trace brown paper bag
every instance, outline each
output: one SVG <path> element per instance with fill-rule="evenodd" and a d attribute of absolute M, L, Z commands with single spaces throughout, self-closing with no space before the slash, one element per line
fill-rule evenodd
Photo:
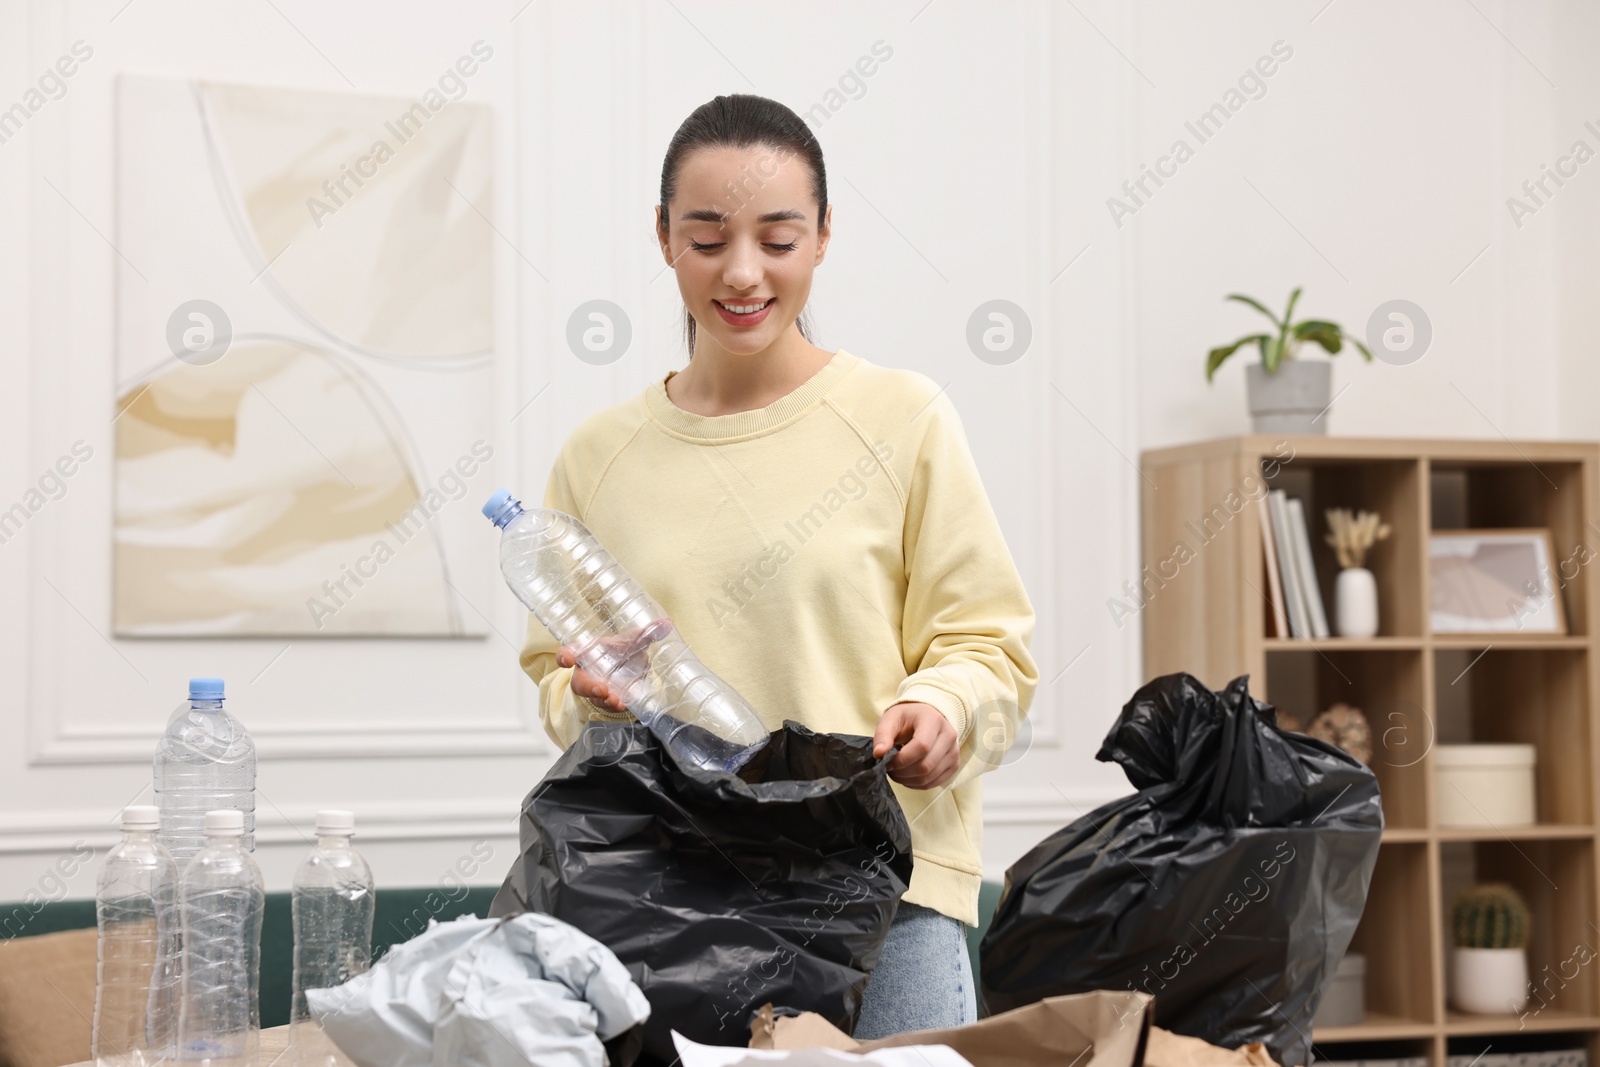
<path fill-rule="evenodd" d="M 1103 991 L 1053 997 L 961 1027 L 903 1034 L 867 1042 L 857 1042 L 813 1013 L 775 1019 L 768 1003 L 751 1023 L 751 1048 L 784 1050 L 822 1046 L 852 1052 L 866 1052 L 885 1047 L 935 1044 L 949 1046 L 977 1067 L 1142 1067 L 1151 1024 L 1153 999 L 1148 993 Z"/>
<path fill-rule="evenodd" d="M 1145 1058 L 1145 1067 L 1278 1067 L 1262 1042 L 1252 1042 L 1233 1050 L 1225 1049 L 1191 1036 L 1180 1035 L 1152 1025 Z"/>
<path fill-rule="evenodd" d="M 771 1003 L 764 1006 L 751 1024 L 750 1048 L 780 1050 L 819 1047 L 862 1053 L 885 1047 L 935 1044 L 949 1046 L 977 1067 L 1254 1067 L 1278 1067 L 1259 1042 L 1234 1050 L 1223 1049 L 1196 1038 L 1175 1034 L 1152 1026 L 1154 997 L 1140 992 L 1099 991 L 1053 997 L 958 1028 L 920 1031 L 859 1043 L 814 1013 L 774 1018 Z"/>

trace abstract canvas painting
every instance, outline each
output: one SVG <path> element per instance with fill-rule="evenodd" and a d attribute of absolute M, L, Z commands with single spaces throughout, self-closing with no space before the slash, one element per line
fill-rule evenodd
<path fill-rule="evenodd" d="M 430 93 L 427 100 L 122 76 L 116 100 L 118 297 L 115 370 L 114 626 L 118 636 L 337 635 L 481 636 L 488 626 L 475 609 L 492 595 L 482 545 L 493 541 L 476 506 L 492 492 L 490 415 L 493 384 L 493 168 L 489 106 Z"/>

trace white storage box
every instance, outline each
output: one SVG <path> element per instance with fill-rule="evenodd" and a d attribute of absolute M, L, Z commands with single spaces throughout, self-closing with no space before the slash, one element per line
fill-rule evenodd
<path fill-rule="evenodd" d="M 1357 953 L 1346 953 L 1338 965 L 1313 1018 L 1313 1030 L 1360 1025 L 1365 1021 L 1364 993 L 1365 957 Z"/>
<path fill-rule="evenodd" d="M 1536 756 L 1535 746 L 1530 744 L 1462 744 L 1437 746 L 1435 750 L 1435 770 L 1437 821 L 1440 827 L 1482 827 L 1528 825 L 1536 822 L 1534 777 Z"/>

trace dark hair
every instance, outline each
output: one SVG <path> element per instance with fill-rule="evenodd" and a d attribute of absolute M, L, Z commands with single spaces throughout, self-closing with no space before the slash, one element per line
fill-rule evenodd
<path fill-rule="evenodd" d="M 768 147 L 800 158 L 810 167 L 814 197 L 818 205 L 818 227 L 820 232 L 827 206 L 826 176 L 821 147 L 809 126 L 789 107 L 768 98 L 750 94 L 721 95 L 696 108 L 681 124 L 669 144 L 663 164 L 660 191 L 661 231 L 669 230 L 668 206 L 676 191 L 678 172 L 684 157 L 695 149 Z M 686 306 L 684 310 L 684 336 L 691 360 L 695 343 L 696 321 Z M 810 341 L 808 312 L 804 310 L 796 323 L 801 335 Z"/>

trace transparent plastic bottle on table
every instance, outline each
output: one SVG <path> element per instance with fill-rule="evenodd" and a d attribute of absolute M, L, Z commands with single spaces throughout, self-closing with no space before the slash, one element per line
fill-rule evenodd
<path fill-rule="evenodd" d="M 209 812 L 202 818 L 207 844 L 191 861 L 179 881 L 184 962 L 179 1001 L 176 1059 L 207 1061 L 207 1067 L 255 1067 L 260 1031 L 259 996 L 261 930 L 264 904 L 263 877 L 253 857 L 242 847 L 244 813 L 232 808 Z"/>
<path fill-rule="evenodd" d="M 736 771 L 764 745 L 770 735 L 753 708 L 729 685 L 698 660 L 661 608 L 605 549 L 581 521 L 566 513 L 544 508 L 526 509 L 502 488 L 481 509 L 503 531 L 500 552 L 501 570 L 509 586 L 561 645 L 575 648 L 577 664 L 619 694 L 627 708 L 683 760 L 711 770 Z"/>
<path fill-rule="evenodd" d="M 298 868 L 293 883 L 292 900 L 294 953 L 290 1023 L 290 1062 L 298 1067 L 345 1067 L 349 1064 L 308 1011 L 304 990 L 338 987 L 370 967 L 375 898 L 372 873 L 361 854 L 350 845 L 355 826 L 353 812 L 342 810 L 325 810 L 317 812 L 317 846 Z"/>
<path fill-rule="evenodd" d="M 162 945 L 173 936 L 169 924 L 176 916 L 170 902 L 177 889 L 176 867 L 170 853 L 156 841 L 158 809 L 153 806 L 128 806 L 121 815 L 122 841 L 108 855 L 99 877 L 97 895 L 98 959 L 91 1055 L 100 1067 L 146 1067 L 171 1058 L 176 1011 L 174 980 L 161 961 L 173 959 L 173 950 Z"/>
<path fill-rule="evenodd" d="M 162 815 L 158 838 L 172 854 L 181 876 L 188 862 L 206 844 L 202 821 L 208 811 L 231 808 L 241 811 L 244 821 L 243 850 L 253 853 L 256 764 L 256 748 L 241 723 L 224 708 L 224 682 L 217 678 L 192 678 L 189 683 L 189 699 L 175 711 L 158 746 L 153 765 L 156 802 Z"/>

